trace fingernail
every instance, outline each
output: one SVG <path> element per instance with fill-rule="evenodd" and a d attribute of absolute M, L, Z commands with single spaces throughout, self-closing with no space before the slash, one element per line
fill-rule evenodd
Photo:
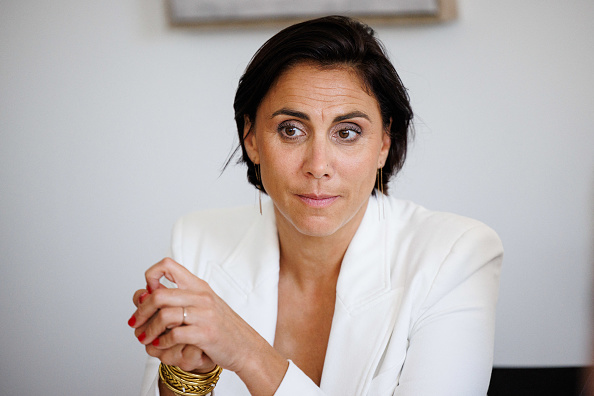
<path fill-rule="evenodd" d="M 152 290 L 148 284 L 147 284 L 146 288 L 149 294 L 153 293 L 152 292 Z"/>
<path fill-rule="evenodd" d="M 139 342 L 141 342 L 142 343 L 146 337 L 146 335 L 144 331 L 143 333 L 141 333 L 138 337 Z"/>
<path fill-rule="evenodd" d="M 139 298 L 139 303 L 142 303 L 146 298 L 147 296 L 148 298 L 149 293 L 147 292 L 145 292 L 141 294 Z"/>
<path fill-rule="evenodd" d="M 135 325 L 136 321 L 136 319 L 134 315 L 132 315 L 132 317 L 128 320 L 128 324 L 131 328 L 132 327 Z"/>
<path fill-rule="evenodd" d="M 153 340 L 152 345 L 156 347 L 159 346 L 159 338 L 157 338 Z"/>

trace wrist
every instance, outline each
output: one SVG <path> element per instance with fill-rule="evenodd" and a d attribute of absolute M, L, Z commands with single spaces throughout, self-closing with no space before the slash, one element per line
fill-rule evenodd
<path fill-rule="evenodd" d="M 199 375 L 205 374 L 213 371 L 217 366 L 217 365 L 213 363 L 212 366 L 210 366 L 205 368 L 195 369 L 190 371 L 190 373 L 194 374 Z"/>
<path fill-rule="evenodd" d="M 280 385 L 285 375 L 289 365 L 289 361 L 279 354 L 273 347 L 266 343 L 267 348 L 256 353 L 251 354 L 249 358 L 245 360 L 243 366 L 236 373 L 245 384 L 250 392 L 254 396 L 273 396 Z"/>

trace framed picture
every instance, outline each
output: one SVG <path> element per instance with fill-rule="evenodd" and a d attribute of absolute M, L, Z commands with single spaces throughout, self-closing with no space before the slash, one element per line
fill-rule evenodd
<path fill-rule="evenodd" d="M 355 17 L 368 21 L 383 22 L 436 22 L 449 20 L 455 18 L 456 14 L 455 0 L 169 0 L 168 4 L 171 23 L 175 25 L 213 25 L 236 24 L 252 24 L 273 23 L 302 20 L 325 15 L 337 14 Z"/>

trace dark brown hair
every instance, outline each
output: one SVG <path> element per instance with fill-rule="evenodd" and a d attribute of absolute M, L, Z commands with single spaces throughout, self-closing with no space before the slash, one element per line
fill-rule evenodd
<path fill-rule="evenodd" d="M 386 128 L 390 125 L 391 146 L 382 173 L 383 192 L 387 193 L 387 184 L 391 176 L 399 171 L 403 166 L 406 156 L 410 125 L 413 115 L 408 95 L 396 71 L 387 56 L 383 45 L 375 38 L 373 29 L 363 23 L 347 17 L 337 16 L 329 16 L 303 22 L 287 27 L 268 40 L 254 55 L 239 82 L 234 102 L 235 118 L 242 156 L 237 163 L 246 163 L 248 181 L 259 189 L 265 192 L 262 185 L 258 180 L 255 167 L 246 152 L 244 141 L 245 115 L 253 124 L 260 103 L 283 72 L 300 63 L 312 63 L 324 68 L 330 68 L 334 66 L 351 68 L 359 75 L 363 82 L 366 90 L 375 97 L 379 105 L 383 123 Z"/>

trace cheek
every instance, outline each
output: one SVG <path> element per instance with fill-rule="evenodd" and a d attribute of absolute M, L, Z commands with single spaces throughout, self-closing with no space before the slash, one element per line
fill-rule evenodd
<path fill-rule="evenodd" d="M 377 172 L 377 156 L 351 156 L 346 158 L 339 166 L 341 167 L 342 173 L 345 177 L 355 180 L 360 180 L 360 183 L 364 184 L 369 181 L 375 182 L 375 176 Z"/>
<path fill-rule="evenodd" d="M 261 163 L 263 179 L 270 184 L 276 184 L 281 183 L 289 178 L 293 174 L 294 174 L 299 165 L 299 157 L 294 150 L 283 150 L 279 147 L 265 147 L 261 152 Z"/>

